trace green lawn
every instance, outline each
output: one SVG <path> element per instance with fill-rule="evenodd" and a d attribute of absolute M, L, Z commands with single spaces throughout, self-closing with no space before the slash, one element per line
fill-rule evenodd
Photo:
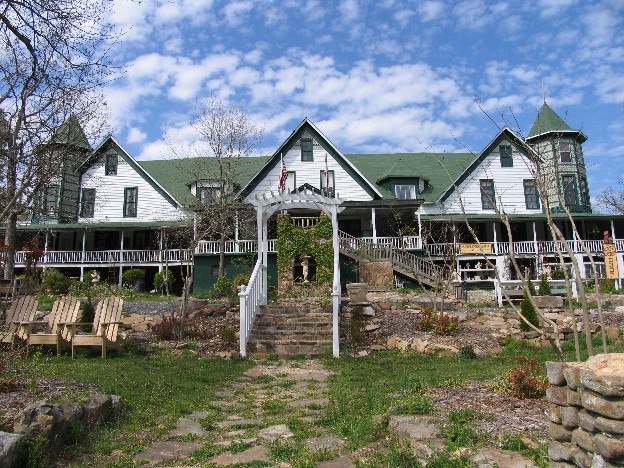
<path fill-rule="evenodd" d="M 131 466 L 133 457 L 145 447 L 171 430 L 179 417 L 197 410 L 207 409 L 215 391 L 226 386 L 254 364 L 251 360 L 200 359 L 189 355 L 173 356 L 165 351 L 151 355 L 126 350 L 120 353 L 111 353 L 107 359 L 101 359 L 95 354 L 83 353 L 75 361 L 66 356 L 30 359 L 31 371 L 45 378 L 71 379 L 80 382 L 95 384 L 103 393 L 120 395 L 128 406 L 122 420 L 113 427 L 102 428 L 80 439 L 82 445 L 68 449 L 75 466 Z M 329 381 L 330 403 L 320 424 L 330 432 L 346 438 L 349 449 L 356 450 L 371 444 L 382 444 L 388 439 L 388 450 L 375 462 L 365 466 L 391 466 L 396 463 L 410 467 L 413 460 L 391 440 L 381 421 L 389 408 L 397 405 L 397 394 L 422 385 L 442 385 L 449 382 L 472 380 L 483 381 L 499 376 L 515 365 L 519 355 L 534 357 L 541 361 L 554 360 L 555 354 L 548 348 L 535 349 L 512 343 L 500 355 L 468 359 L 453 357 L 442 358 L 395 352 L 376 352 L 364 358 L 343 357 L 339 359 L 325 358 L 324 364 L 334 372 Z M 622 352 L 624 348 L 621 342 L 611 347 L 610 352 Z M 569 359 L 573 359 L 574 353 L 569 344 L 565 351 Z M 460 464 L 447 465 L 443 464 L 439 466 L 464 466 Z"/>

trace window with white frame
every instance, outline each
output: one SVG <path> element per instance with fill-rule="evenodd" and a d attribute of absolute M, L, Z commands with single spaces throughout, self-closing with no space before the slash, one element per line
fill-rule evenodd
<path fill-rule="evenodd" d="M 495 205 L 494 180 L 490 179 L 481 179 L 480 182 L 480 189 L 481 197 L 482 209 L 494 209 Z"/>
<path fill-rule="evenodd" d="M 559 144 L 559 150 L 560 162 L 565 163 L 570 163 L 572 159 L 571 156 L 571 143 L 568 141 L 560 141 Z"/>
<path fill-rule="evenodd" d="M 202 180 L 197 182 L 196 195 L 200 202 L 207 205 L 219 202 L 223 194 L 223 183 L 219 181 Z"/>
<path fill-rule="evenodd" d="M 395 195 L 397 199 L 402 200 L 411 200 L 416 198 L 417 191 L 415 185 L 411 184 L 396 184 L 395 187 Z"/>
<path fill-rule="evenodd" d="M 138 187 L 129 187 L 124 189 L 124 206 L 123 217 L 137 217 L 138 199 Z"/>
<path fill-rule="evenodd" d="M 335 178 L 333 170 L 326 171 L 321 169 L 320 174 L 320 182 L 321 190 L 322 194 L 331 198 L 335 197 Z"/>
<path fill-rule="evenodd" d="M 525 202 L 526 209 L 539 209 L 539 197 L 537 187 L 534 179 L 527 179 L 523 181 Z"/>
<path fill-rule="evenodd" d="M 500 145 L 499 148 L 500 161 L 501 167 L 513 167 L 512 149 L 511 145 Z"/>
<path fill-rule="evenodd" d="M 308 162 L 313 161 L 313 142 L 312 138 L 301 138 L 301 161 L 305 161 Z"/>
<path fill-rule="evenodd" d="M 88 218 L 93 218 L 94 216 L 95 192 L 95 188 L 84 188 L 82 191 L 80 213 L 81 217 Z"/>
<path fill-rule="evenodd" d="M 286 185 L 285 189 L 287 193 L 291 193 L 295 191 L 297 187 L 296 184 L 296 172 L 294 171 L 288 171 L 287 174 Z"/>

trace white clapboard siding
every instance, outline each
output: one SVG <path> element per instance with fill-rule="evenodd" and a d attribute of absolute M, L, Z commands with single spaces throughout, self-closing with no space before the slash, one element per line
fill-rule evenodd
<path fill-rule="evenodd" d="M 532 214 L 541 213 L 541 199 L 540 203 L 540 209 L 527 209 L 525 204 L 524 187 L 523 180 L 533 178 L 529 160 L 519 152 L 516 146 L 512 145 L 513 150 L 513 167 L 501 167 L 498 145 L 485 157 L 481 163 L 451 194 L 442 204 L 423 206 L 422 213 L 427 214 L 434 214 L 438 213 L 457 214 L 462 213 L 462 208 L 457 197 L 460 196 L 463 204 L 463 211 L 468 214 L 495 214 L 494 210 L 482 210 L 480 183 L 480 179 L 492 179 L 494 183 L 494 191 L 497 205 L 503 211 L 510 214 Z M 504 141 L 500 144 L 511 144 Z"/>
<path fill-rule="evenodd" d="M 325 151 L 321 146 L 314 144 L 313 149 L 313 161 L 301 161 L 301 150 L 299 145 L 294 146 L 282 156 L 288 172 L 296 172 L 296 188 L 306 184 L 320 189 L 320 171 L 325 171 Z M 327 152 L 327 166 L 330 171 L 334 171 L 336 195 L 345 200 L 368 201 L 372 198 L 331 155 Z M 282 164 L 278 163 L 271 170 L 256 186 L 252 192 L 247 196 L 246 200 L 251 200 L 257 195 L 261 195 L 272 191 L 277 193 Z"/>
<path fill-rule="evenodd" d="M 81 188 L 96 188 L 94 218 L 79 218 L 79 222 L 96 222 L 100 221 L 123 222 L 151 221 L 184 219 L 191 215 L 187 212 L 178 208 L 165 198 L 141 175 L 130 165 L 120 157 L 118 161 L 117 175 L 104 176 L 104 162 L 103 157 L 93 163 L 82 176 Z M 124 188 L 138 187 L 137 208 L 137 217 L 123 217 L 124 197 Z"/>

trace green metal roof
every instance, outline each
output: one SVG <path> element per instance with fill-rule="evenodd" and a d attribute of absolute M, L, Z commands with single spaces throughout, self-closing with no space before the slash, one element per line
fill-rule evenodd
<path fill-rule="evenodd" d="M 374 183 L 387 176 L 389 172 L 401 174 L 401 177 L 422 177 L 428 180 L 424 190 L 419 196 L 426 202 L 435 202 L 451 184 L 470 164 L 476 156 L 470 153 L 397 153 L 395 154 L 347 154 L 346 157 L 368 180 Z M 396 200 L 395 194 L 378 185 L 378 189 L 383 195 L 385 200 Z M 400 166 L 404 169 L 399 171 L 399 167 L 395 165 L 400 160 Z"/>
<path fill-rule="evenodd" d="M 164 160 L 137 161 L 142 168 L 182 205 L 191 206 L 197 203 L 197 199 L 192 194 L 189 189 L 190 185 L 198 180 L 220 180 L 218 162 L 215 157 L 197 157 L 195 158 L 183 158 Z M 241 158 L 236 164 L 236 171 L 234 175 L 235 182 L 240 187 L 244 186 L 267 161 L 269 157 L 263 156 Z"/>
<path fill-rule="evenodd" d="M 74 114 L 71 114 L 69 118 L 62 124 L 54 134 L 52 138 L 53 142 L 58 144 L 71 145 L 91 151 L 92 147 L 89 143 L 77 118 Z"/>
<path fill-rule="evenodd" d="M 534 139 L 538 136 L 553 133 L 573 133 L 577 139 L 583 142 L 587 140 L 587 137 L 579 130 L 572 129 L 548 104 L 544 103 L 531 129 L 527 138 L 529 140 Z"/>

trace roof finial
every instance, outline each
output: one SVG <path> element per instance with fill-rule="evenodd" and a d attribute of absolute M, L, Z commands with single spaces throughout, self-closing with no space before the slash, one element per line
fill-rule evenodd
<path fill-rule="evenodd" d="M 543 103 L 546 104 L 546 96 L 544 84 L 543 73 L 541 76 L 541 83 L 543 98 Z"/>

